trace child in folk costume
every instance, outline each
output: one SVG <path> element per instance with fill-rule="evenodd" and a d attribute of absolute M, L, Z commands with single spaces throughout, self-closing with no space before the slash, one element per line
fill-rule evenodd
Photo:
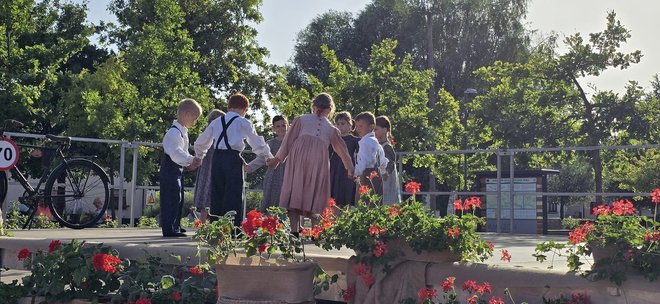
<path fill-rule="evenodd" d="M 244 117 L 249 108 L 249 98 L 239 93 L 230 96 L 228 100 L 228 112 L 223 116 L 213 121 L 200 135 L 195 143 L 195 155 L 203 158 L 209 148 L 215 148 L 212 164 L 212 191 L 211 216 L 210 221 L 218 220 L 214 216 L 222 216 L 232 210 L 237 213 L 234 223 L 239 228 L 243 219 L 243 171 L 245 163 L 240 153 L 244 150 L 246 140 L 256 155 L 269 160 L 273 157 L 268 146 L 263 138 L 257 134 L 251 122 Z"/>
<path fill-rule="evenodd" d="M 259 209 L 262 213 L 267 211 L 268 207 L 273 206 L 279 206 L 280 197 L 284 173 L 284 166 L 279 166 L 275 169 L 268 168 L 265 174 L 263 182 L 263 195 L 262 202 Z M 285 116 L 281 115 L 275 115 L 272 120 L 272 130 L 276 137 L 267 141 L 267 143 L 270 148 L 271 153 L 276 154 L 279 150 L 288 128 L 288 122 Z M 250 173 L 255 171 L 266 164 L 266 160 L 262 157 L 258 157 L 245 166 L 245 172 Z"/>
<path fill-rule="evenodd" d="M 344 167 L 343 163 L 338 154 L 331 150 L 330 156 L 331 196 L 339 206 L 351 205 L 355 205 L 355 201 L 356 185 L 354 180 L 348 177 L 348 173 Z M 346 145 L 348 152 L 352 159 L 352 163 L 355 164 L 355 157 L 358 147 L 359 138 L 351 134 L 354 124 L 350 112 L 341 112 L 336 114 L 334 120 L 335 126 L 340 132 L 340 134 Z"/>
<path fill-rule="evenodd" d="M 186 237 L 185 230 L 180 228 L 181 212 L 183 205 L 184 192 L 182 172 L 184 167 L 190 170 L 196 169 L 201 163 L 201 158 L 195 157 L 189 154 L 188 149 L 189 147 L 188 128 L 193 126 L 202 112 L 201 106 L 194 99 L 183 99 L 179 104 L 177 111 L 177 119 L 173 121 L 172 125 L 163 137 L 163 143 L 164 153 L 161 161 L 160 170 L 160 203 L 161 207 L 160 222 L 162 229 L 162 233 L 164 237 Z"/>
<path fill-rule="evenodd" d="M 197 177 L 194 192 L 194 201 L 196 209 L 200 212 L 200 220 L 205 223 L 208 216 L 208 209 L 210 209 L 211 203 L 211 174 L 213 154 L 214 149 L 210 149 L 207 153 L 204 160 L 197 173 Z M 207 116 L 208 125 L 214 120 L 226 114 L 222 111 L 214 108 Z"/>
<path fill-rule="evenodd" d="M 361 138 L 359 142 L 359 149 L 355 169 L 354 176 L 359 178 L 359 182 L 361 186 L 367 186 L 372 188 L 372 193 L 377 194 L 382 197 L 383 192 L 382 183 L 382 172 L 385 172 L 388 161 L 381 146 L 376 138 L 374 133 L 375 125 L 375 116 L 370 112 L 362 112 L 355 117 L 356 131 Z M 372 203 L 380 203 L 380 201 Z"/>
<path fill-rule="evenodd" d="M 331 145 L 333 149 L 341 159 L 347 172 L 352 173 L 354 169 L 351 158 L 339 132 L 328 119 L 335 107 L 332 97 L 325 92 L 315 97 L 312 103 L 312 113 L 296 117 L 286 135 L 278 152 L 272 161 L 267 162 L 270 167 L 275 167 L 282 161 L 286 159 L 284 178 L 280 200 L 280 207 L 288 209 L 292 229 L 295 233 L 300 230 L 300 216 L 311 217 L 322 212 L 330 198 L 330 164 L 327 146 Z"/>
<path fill-rule="evenodd" d="M 384 116 L 380 116 L 376 118 L 376 126 L 374 131 L 376 138 L 383 148 L 385 156 L 388 160 L 386 170 L 381 172 L 383 180 L 383 205 L 389 205 L 401 202 L 400 190 L 400 186 L 396 164 L 396 155 L 391 140 L 392 138 L 391 133 L 391 123 L 388 117 Z"/>

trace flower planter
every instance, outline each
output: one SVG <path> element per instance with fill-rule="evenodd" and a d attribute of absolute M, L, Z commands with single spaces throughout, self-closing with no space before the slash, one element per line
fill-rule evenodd
<path fill-rule="evenodd" d="M 438 263 L 450 263 L 462 260 L 461 259 L 461 256 L 448 250 L 440 251 L 423 251 L 420 253 L 415 252 L 407 243 L 404 239 L 394 239 L 392 240 L 388 240 L 386 243 L 390 251 L 400 251 L 403 255 L 402 259 L 413 261 L 427 262 Z"/>
<path fill-rule="evenodd" d="M 231 256 L 216 264 L 216 272 L 218 280 L 219 298 L 218 303 L 228 304 L 239 303 L 243 304 L 262 303 L 314 303 L 314 274 L 317 264 L 310 262 L 293 263 L 276 259 L 264 259 L 260 257 Z"/>
<path fill-rule="evenodd" d="M 63 302 L 55 301 L 47 301 L 45 297 L 34 297 L 34 303 L 32 297 L 23 297 L 23 298 L 18 299 L 17 304 L 33 304 L 31 303 L 39 304 L 45 302 L 49 303 L 50 304 L 90 304 L 93 302 L 89 300 L 74 299 L 70 301 Z M 99 302 L 102 303 L 104 302 Z"/>
<path fill-rule="evenodd" d="M 616 256 L 618 248 L 617 246 L 612 244 L 604 246 L 604 247 L 598 243 L 590 242 L 589 244 L 592 251 L 592 255 L 594 262 L 594 266 L 601 260 L 606 259 L 610 259 Z"/>

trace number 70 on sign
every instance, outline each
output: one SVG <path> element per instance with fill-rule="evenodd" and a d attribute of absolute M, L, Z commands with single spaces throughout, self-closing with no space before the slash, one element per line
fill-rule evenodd
<path fill-rule="evenodd" d="M 10 170 L 15 167 L 18 161 L 19 157 L 19 153 L 18 146 L 11 140 L 7 138 L 0 138 L 0 171 L 6 171 Z"/>

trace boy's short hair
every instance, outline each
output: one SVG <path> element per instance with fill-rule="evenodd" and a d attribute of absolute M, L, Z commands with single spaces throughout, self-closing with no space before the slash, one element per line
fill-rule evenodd
<path fill-rule="evenodd" d="M 181 115 L 193 115 L 197 117 L 199 117 L 202 113 L 202 109 L 198 102 L 197 103 L 194 99 L 188 98 L 182 99 L 179 103 L 177 110 L 177 118 Z"/>
<path fill-rule="evenodd" d="M 337 113 L 334 118 L 335 123 L 340 120 L 344 120 L 348 122 L 349 125 L 353 126 L 354 124 L 351 113 L 347 111 L 344 111 Z"/>
<path fill-rule="evenodd" d="M 357 121 L 361 120 L 365 122 L 370 125 L 374 125 L 375 123 L 375 118 L 374 114 L 368 111 L 360 113 L 355 117 L 355 121 Z"/>
<path fill-rule="evenodd" d="M 225 115 L 226 113 L 218 109 L 213 109 L 207 116 L 207 122 L 210 123 L 214 120 L 220 117 Z"/>
<path fill-rule="evenodd" d="M 249 106 L 249 102 L 248 98 L 244 95 L 240 93 L 236 93 L 231 95 L 228 99 L 228 109 L 242 109 L 240 110 L 247 109 Z"/>
<path fill-rule="evenodd" d="M 378 116 L 375 121 L 377 126 L 384 128 L 391 132 L 391 123 L 388 117 L 386 116 Z"/>
<path fill-rule="evenodd" d="M 287 125 L 288 123 L 288 122 L 287 118 L 283 115 L 276 115 L 272 118 L 272 122 L 273 126 L 276 122 L 280 121 L 284 121 Z"/>

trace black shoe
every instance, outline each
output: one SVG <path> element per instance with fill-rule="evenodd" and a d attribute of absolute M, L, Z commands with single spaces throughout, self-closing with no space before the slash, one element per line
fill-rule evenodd
<path fill-rule="evenodd" d="M 169 233 L 163 233 L 163 237 L 186 237 L 187 235 L 185 233 L 181 232 L 171 232 Z"/>
<path fill-rule="evenodd" d="M 187 232 L 187 230 L 183 228 L 181 228 L 180 227 L 179 232 L 183 233 Z"/>

